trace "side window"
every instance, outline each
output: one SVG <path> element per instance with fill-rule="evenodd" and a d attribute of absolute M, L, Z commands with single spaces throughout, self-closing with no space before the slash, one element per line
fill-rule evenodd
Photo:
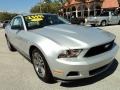
<path fill-rule="evenodd" d="M 14 26 L 19 25 L 20 25 L 20 20 L 19 19 L 15 19 L 12 25 Z"/>
<path fill-rule="evenodd" d="M 20 30 L 24 30 L 23 22 L 22 21 L 21 17 L 16 17 L 16 19 L 15 17 L 11 23 L 11 28 L 16 30 L 16 29 Z"/>
<path fill-rule="evenodd" d="M 112 16 L 117 16 L 117 14 L 112 12 L 112 14 L 111 12 Z"/>
<path fill-rule="evenodd" d="M 109 12 L 102 12 L 100 16 L 109 16 Z"/>

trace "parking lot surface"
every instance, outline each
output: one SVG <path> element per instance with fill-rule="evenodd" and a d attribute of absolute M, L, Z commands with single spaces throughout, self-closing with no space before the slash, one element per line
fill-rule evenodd
<path fill-rule="evenodd" d="M 118 52 L 115 58 L 114 62 L 110 68 L 105 72 L 97 76 L 91 78 L 83 79 L 71 82 L 63 82 L 65 83 L 60 82 L 53 84 L 47 84 L 41 81 L 37 76 L 31 63 L 27 60 L 21 55 L 17 52 L 10 52 L 7 47 L 6 41 L 4 35 L 4 29 L 0 29 L 0 90 L 120 90 L 120 65 L 119 67 L 120 59 L 120 49 Z M 114 26 L 98 27 L 97 27 L 115 34 L 116 36 L 116 42 L 120 47 L 120 26 L 118 25 Z"/>

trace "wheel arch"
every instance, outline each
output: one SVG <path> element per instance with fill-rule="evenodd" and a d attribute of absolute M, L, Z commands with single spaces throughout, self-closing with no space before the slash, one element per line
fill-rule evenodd
<path fill-rule="evenodd" d="M 45 53 L 43 52 L 44 51 L 39 48 L 37 48 L 39 47 L 35 45 L 31 45 L 29 49 L 29 54 L 30 60 L 31 58 L 33 48 L 34 49 L 38 49 L 42 55 L 43 55 L 47 62 L 47 59 Z M 31 61 L 32 61 L 33 60 L 31 60 Z"/>
<path fill-rule="evenodd" d="M 101 22 L 105 21 L 107 24 L 107 20 L 103 19 L 102 21 L 101 19 Z"/>
<path fill-rule="evenodd" d="M 103 19 L 104 20 L 101 20 L 100 24 L 101 26 L 102 22 L 105 22 L 107 26 L 108 23 L 107 20 Z"/>
<path fill-rule="evenodd" d="M 5 32 L 5 36 L 7 39 L 7 34 Z"/>
<path fill-rule="evenodd" d="M 52 70 L 49 64 L 48 65 L 48 61 L 44 52 L 42 51 L 44 50 L 42 50 L 35 45 L 31 45 L 29 49 L 29 54 L 31 61 L 32 64 L 33 62 L 31 58 L 32 52 L 32 50 L 36 48 L 37 49 L 38 49 L 45 59 L 45 60 L 47 63 L 47 64 L 49 67 L 51 74 L 53 73 L 51 72 Z"/>
<path fill-rule="evenodd" d="M 118 25 L 120 25 L 120 21 L 119 19 Z"/>

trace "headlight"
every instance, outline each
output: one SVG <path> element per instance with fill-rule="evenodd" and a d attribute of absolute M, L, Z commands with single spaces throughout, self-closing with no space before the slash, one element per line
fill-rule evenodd
<path fill-rule="evenodd" d="M 76 57 L 80 54 L 82 50 L 78 49 L 73 49 L 64 51 L 60 54 L 59 54 L 58 58 L 69 58 Z"/>

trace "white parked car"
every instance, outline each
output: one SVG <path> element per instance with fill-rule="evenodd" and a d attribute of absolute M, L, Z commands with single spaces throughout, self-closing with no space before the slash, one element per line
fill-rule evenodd
<path fill-rule="evenodd" d="M 107 12 L 103 12 L 98 16 L 91 16 L 87 18 L 87 24 L 89 24 L 93 26 L 103 26 L 115 24 L 120 24 L 120 16 L 117 14 L 111 11 L 105 11 Z"/>

